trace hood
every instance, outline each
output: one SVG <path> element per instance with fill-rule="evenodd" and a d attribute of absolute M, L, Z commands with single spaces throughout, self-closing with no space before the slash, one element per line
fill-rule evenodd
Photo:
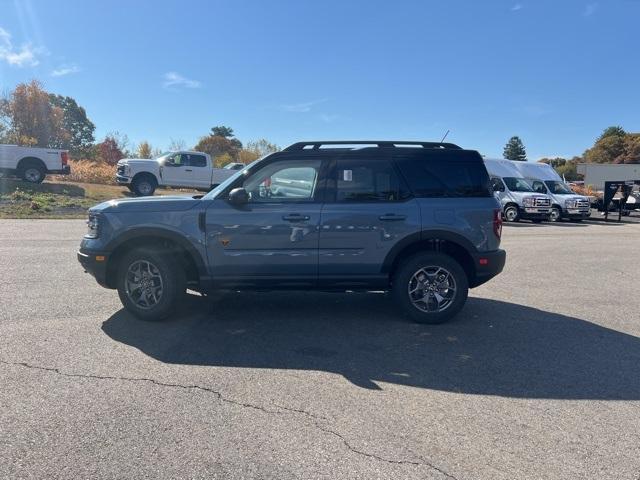
<path fill-rule="evenodd" d="M 572 200 L 570 201 L 581 200 L 585 200 L 589 201 L 590 200 L 589 197 L 585 196 L 568 194 L 566 195 L 561 195 L 562 198 L 566 200 Z"/>
<path fill-rule="evenodd" d="M 118 161 L 118 165 L 125 164 L 131 165 L 136 164 L 150 164 L 148 163 L 158 164 L 158 161 L 155 159 L 150 159 L 130 158 L 126 158 Z"/>
<path fill-rule="evenodd" d="M 527 197 L 531 197 L 544 198 L 548 199 L 551 198 L 547 195 L 534 192 L 519 192 L 509 191 L 509 194 L 514 198 L 522 200 L 523 198 Z"/>
<path fill-rule="evenodd" d="M 117 199 L 111 200 L 97 205 L 91 208 L 89 212 L 98 213 L 137 212 L 145 211 L 146 212 L 165 212 L 186 211 L 201 203 L 200 195 L 196 197 L 187 195 L 182 196 L 176 195 L 174 196 L 161 196 Z"/>

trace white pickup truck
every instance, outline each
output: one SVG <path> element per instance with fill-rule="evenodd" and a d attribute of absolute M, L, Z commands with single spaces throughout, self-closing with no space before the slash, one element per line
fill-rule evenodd
<path fill-rule="evenodd" d="M 116 180 L 118 184 L 125 185 L 138 196 L 147 196 L 152 195 L 158 186 L 182 187 L 208 191 L 230 177 L 238 170 L 244 168 L 244 164 L 238 163 L 231 163 L 222 168 L 215 168 L 209 155 L 201 152 L 189 151 L 179 151 L 177 152 L 167 152 L 153 159 L 122 159 L 117 163 Z"/>
<path fill-rule="evenodd" d="M 68 164 L 68 152 L 64 150 L 46 148 L 24 147 L 14 145 L 0 144 L 0 173 L 7 175 L 15 175 L 28 182 L 35 183 L 41 183 L 47 174 L 60 174 L 65 175 L 70 173 L 70 168 Z"/>

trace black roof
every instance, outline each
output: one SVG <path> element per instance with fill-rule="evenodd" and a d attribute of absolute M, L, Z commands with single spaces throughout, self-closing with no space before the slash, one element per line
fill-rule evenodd
<path fill-rule="evenodd" d="M 336 148 L 353 149 L 355 145 L 372 146 L 379 148 L 395 148 L 400 145 L 403 146 L 414 146 L 419 148 L 436 149 L 448 149 L 461 150 L 462 148 L 457 145 L 452 143 L 434 142 L 410 141 L 374 140 L 357 140 L 353 141 L 347 140 L 342 141 L 311 141 L 297 142 L 287 147 L 282 151 L 287 152 L 305 150 L 319 150 L 323 145 L 336 146 Z"/>

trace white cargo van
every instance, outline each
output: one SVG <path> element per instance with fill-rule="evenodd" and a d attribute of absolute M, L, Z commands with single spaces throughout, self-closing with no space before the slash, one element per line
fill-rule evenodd
<path fill-rule="evenodd" d="M 521 219 L 527 219 L 537 223 L 542 221 L 549 220 L 551 212 L 551 199 L 548 195 L 536 193 L 529 183 L 515 166 L 513 161 L 501 159 L 483 159 L 490 177 L 494 194 L 501 204 L 504 219 L 508 222 L 515 222 Z"/>
<path fill-rule="evenodd" d="M 524 162 L 512 162 L 518 170 L 529 182 L 535 192 L 549 195 L 552 201 L 551 213 L 550 220 L 555 222 L 563 218 L 578 221 L 590 217 L 590 201 L 589 197 L 579 195 L 573 192 L 556 171 L 549 165 L 544 163 Z"/>

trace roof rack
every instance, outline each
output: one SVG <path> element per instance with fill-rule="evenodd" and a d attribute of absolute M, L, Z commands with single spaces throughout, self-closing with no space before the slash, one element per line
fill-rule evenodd
<path fill-rule="evenodd" d="M 378 148 L 394 148 L 398 145 L 419 146 L 423 148 L 438 149 L 454 149 L 461 150 L 461 147 L 452 143 L 430 142 L 414 141 L 394 141 L 386 140 L 382 141 L 378 140 L 370 141 L 356 140 L 358 141 L 321 141 L 299 142 L 293 144 L 285 148 L 283 151 L 313 150 L 317 150 L 326 145 L 345 145 L 347 149 L 349 145 L 377 145 Z"/>

